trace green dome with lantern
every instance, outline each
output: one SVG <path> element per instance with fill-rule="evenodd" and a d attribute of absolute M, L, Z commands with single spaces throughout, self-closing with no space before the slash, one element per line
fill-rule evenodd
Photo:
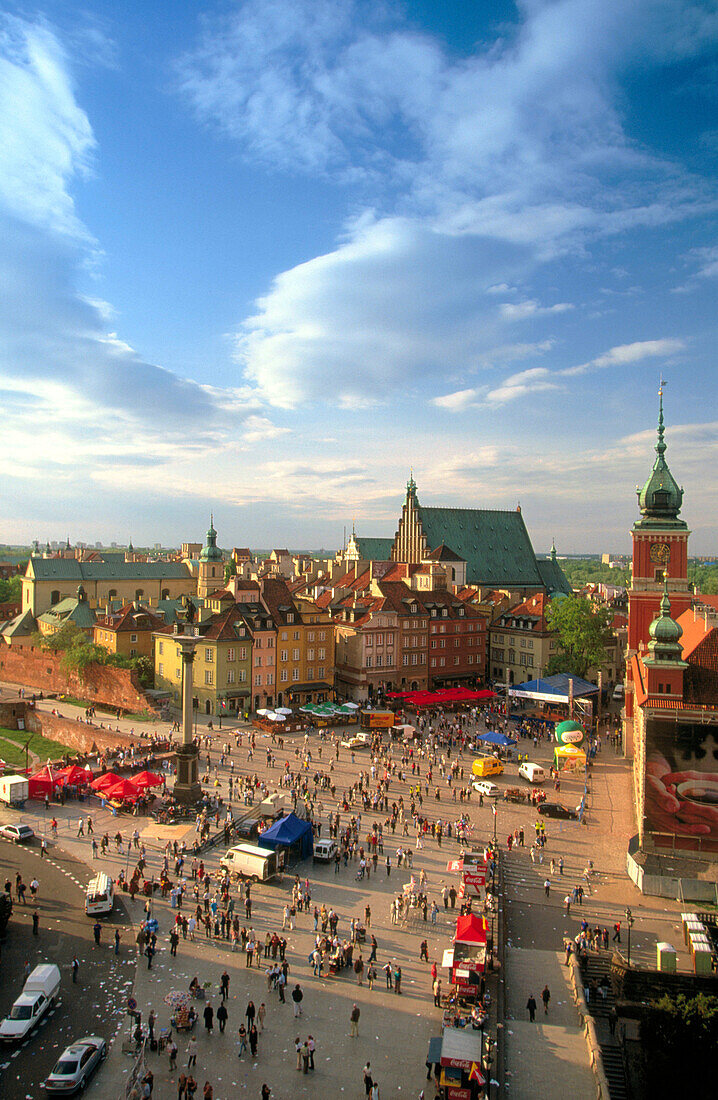
<path fill-rule="evenodd" d="M 639 528 L 655 526 L 663 527 L 667 526 L 685 529 L 686 522 L 678 518 L 683 501 L 683 489 L 679 487 L 668 466 L 665 457 L 667 446 L 664 438 L 663 381 L 659 390 L 659 403 L 658 436 L 655 448 L 657 456 L 651 473 L 643 488 L 637 487 L 638 502 L 642 517 L 635 526 Z"/>
<path fill-rule="evenodd" d="M 668 577 L 664 572 L 664 591 L 661 599 L 659 616 L 650 623 L 649 630 L 650 639 L 648 646 L 650 657 L 653 661 L 668 662 L 682 662 L 682 648 L 680 640 L 683 633 L 681 626 L 670 616 L 671 606 L 668 591 Z"/>
<path fill-rule="evenodd" d="M 200 560 L 205 562 L 209 561 L 216 562 L 221 562 L 223 559 L 222 551 L 216 546 L 217 533 L 213 525 L 213 515 L 210 516 L 210 527 L 207 532 L 206 539 L 206 543 L 200 554 Z"/>

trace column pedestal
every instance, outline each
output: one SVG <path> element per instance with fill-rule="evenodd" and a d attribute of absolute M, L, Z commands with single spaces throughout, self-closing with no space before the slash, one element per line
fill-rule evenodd
<path fill-rule="evenodd" d="M 195 804 L 202 799 L 202 791 L 199 779 L 199 750 L 197 744 L 180 745 L 176 753 L 177 772 L 173 792 L 175 799 L 185 805 Z"/>

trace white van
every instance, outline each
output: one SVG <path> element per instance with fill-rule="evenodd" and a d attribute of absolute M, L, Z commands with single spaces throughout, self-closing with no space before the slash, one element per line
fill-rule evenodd
<path fill-rule="evenodd" d="M 13 1005 L 8 1016 L 0 1024 L 0 1039 L 8 1042 L 21 1040 L 32 1030 L 49 1009 L 54 1004 L 60 988 L 60 971 L 56 964 L 41 964 L 34 968 L 28 977 L 22 992 Z"/>
<path fill-rule="evenodd" d="M 86 894 L 85 909 L 87 916 L 93 916 L 111 913 L 114 905 L 114 884 L 112 878 L 105 873 L 100 872 L 91 879 L 88 885 Z"/>
<path fill-rule="evenodd" d="M 613 701 L 622 702 L 624 698 L 624 685 L 621 683 L 617 683 L 614 688 L 612 695 Z"/>
<path fill-rule="evenodd" d="M 229 848 L 220 861 L 221 866 L 230 872 L 234 873 L 243 878 L 248 878 L 255 882 L 264 882 L 274 878 L 284 867 L 284 853 L 249 844 L 243 844 Z"/>
<path fill-rule="evenodd" d="M 519 775 L 530 783 L 535 784 L 542 784 L 545 780 L 545 772 L 543 768 L 536 763 L 524 762 L 519 767 L 518 771 Z"/>

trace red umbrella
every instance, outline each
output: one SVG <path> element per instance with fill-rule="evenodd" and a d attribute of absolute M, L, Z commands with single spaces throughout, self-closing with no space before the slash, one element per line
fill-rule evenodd
<path fill-rule="evenodd" d="M 146 770 L 132 777 L 132 781 L 137 788 L 144 789 L 151 787 L 163 785 L 164 781 L 161 776 Z"/>
<path fill-rule="evenodd" d="M 113 772 L 107 772 L 95 779 L 90 785 L 94 790 L 103 791 L 109 787 L 117 783 L 121 780 L 120 776 Z"/>
<path fill-rule="evenodd" d="M 127 779 L 122 779 L 114 785 L 105 789 L 104 793 L 109 798 L 125 801 L 135 801 L 139 795 L 139 791 L 131 781 Z"/>

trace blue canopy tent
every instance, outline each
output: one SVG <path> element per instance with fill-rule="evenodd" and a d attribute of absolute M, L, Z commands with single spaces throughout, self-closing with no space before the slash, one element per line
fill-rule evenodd
<path fill-rule="evenodd" d="M 573 680 L 573 695 L 575 699 L 593 694 L 598 692 L 598 687 L 576 676 L 569 676 L 566 672 L 545 678 L 538 679 L 509 687 L 509 694 L 513 697 L 531 699 L 547 702 L 560 703 L 569 703 L 569 681 Z"/>
<path fill-rule="evenodd" d="M 477 734 L 476 740 L 488 742 L 495 745 L 506 748 L 516 746 L 517 741 L 509 737 L 502 733 L 495 731 L 488 731 L 482 734 Z"/>
<path fill-rule="evenodd" d="M 258 846 L 276 850 L 281 849 L 285 850 L 287 863 L 304 860 L 313 854 L 313 830 L 310 822 L 298 818 L 293 812 L 277 821 L 258 838 Z"/>

